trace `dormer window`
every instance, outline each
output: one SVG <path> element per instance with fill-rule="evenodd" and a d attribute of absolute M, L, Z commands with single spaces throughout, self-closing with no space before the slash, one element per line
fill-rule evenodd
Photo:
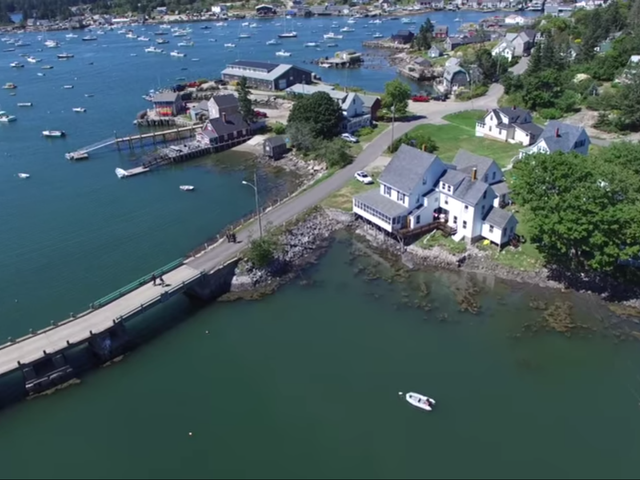
<path fill-rule="evenodd" d="M 385 185 L 384 188 L 384 195 L 390 197 L 392 193 L 392 189 L 388 186 Z"/>
<path fill-rule="evenodd" d="M 446 190 L 446 184 L 443 182 L 441 182 L 441 188 L 442 190 Z"/>
<path fill-rule="evenodd" d="M 406 196 L 402 193 L 401 192 L 397 192 L 397 200 L 402 203 L 404 203 L 405 197 Z"/>
<path fill-rule="evenodd" d="M 495 180 L 496 176 L 496 172 L 494 171 L 492 174 L 492 180 Z"/>
<path fill-rule="evenodd" d="M 451 185 L 447 185 L 447 192 L 450 193 L 452 192 L 452 187 Z"/>

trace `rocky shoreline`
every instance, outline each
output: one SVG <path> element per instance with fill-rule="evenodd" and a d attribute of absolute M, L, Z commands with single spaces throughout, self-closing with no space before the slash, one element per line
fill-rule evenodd
<path fill-rule="evenodd" d="M 339 230 L 349 230 L 372 245 L 394 255 L 409 269 L 432 267 L 440 269 L 455 270 L 494 276 L 501 279 L 561 290 L 571 290 L 599 295 L 604 301 L 615 303 L 640 310 L 640 292 L 601 278 L 572 278 L 544 268 L 534 271 L 524 271 L 504 266 L 491 259 L 489 253 L 472 246 L 463 254 L 455 255 L 441 247 L 423 249 L 416 245 L 404 247 L 394 240 L 361 223 L 354 222 L 352 215 L 342 211 L 317 207 L 296 222 L 277 231 L 274 236 L 280 246 L 274 262 L 266 269 L 256 268 L 245 260 L 241 261 L 232 280 L 231 290 L 222 300 L 257 299 L 273 292 L 282 285 L 299 275 L 305 266 L 315 263 L 330 245 L 334 235 Z"/>

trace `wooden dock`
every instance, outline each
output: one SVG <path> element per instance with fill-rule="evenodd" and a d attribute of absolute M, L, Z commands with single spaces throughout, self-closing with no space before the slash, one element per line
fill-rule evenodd
<path fill-rule="evenodd" d="M 100 149 L 115 145 L 118 150 L 125 148 L 132 150 L 137 147 L 144 148 L 145 144 L 148 146 L 155 146 L 155 145 L 192 137 L 202 126 L 200 123 L 186 127 L 182 127 L 165 130 L 158 132 L 157 131 L 123 137 L 114 137 L 77 150 L 77 151 L 66 154 L 67 158 L 78 156 L 84 156 Z"/>

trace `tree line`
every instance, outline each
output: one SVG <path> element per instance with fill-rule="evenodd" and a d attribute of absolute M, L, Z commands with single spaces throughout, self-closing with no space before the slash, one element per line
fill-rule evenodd
<path fill-rule="evenodd" d="M 10 15 L 22 13 L 25 18 L 33 18 L 51 20 L 66 20 L 74 15 L 70 7 L 87 6 L 92 14 L 107 14 L 122 15 L 130 13 L 139 14 L 150 16 L 160 7 L 167 7 L 167 11 L 184 13 L 191 12 L 199 12 L 210 9 L 210 6 L 220 2 L 213 0 L 82 0 L 0 0 L 0 24 L 11 24 Z"/>
<path fill-rule="evenodd" d="M 630 62 L 630 57 L 640 52 L 640 1 L 626 2 L 614 0 L 605 7 L 592 10 L 577 10 L 570 19 L 557 17 L 542 17 L 535 28 L 544 36 L 532 52 L 529 65 L 525 73 L 519 76 L 505 75 L 502 80 L 510 104 L 518 104 L 537 112 L 545 119 L 556 119 L 576 111 L 582 106 L 592 110 L 601 112 L 596 127 L 612 131 L 634 131 L 640 129 L 640 64 L 637 69 Z"/>

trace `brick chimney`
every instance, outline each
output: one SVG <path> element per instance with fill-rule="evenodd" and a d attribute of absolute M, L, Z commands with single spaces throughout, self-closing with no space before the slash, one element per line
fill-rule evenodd
<path fill-rule="evenodd" d="M 560 133 L 559 128 L 556 128 L 555 131 L 555 137 L 558 138 L 560 137 Z"/>
<path fill-rule="evenodd" d="M 227 124 L 227 116 L 226 112 L 222 112 L 222 117 L 223 123 Z"/>
<path fill-rule="evenodd" d="M 477 179 L 477 168 L 473 168 L 471 177 L 472 181 L 476 181 Z"/>

